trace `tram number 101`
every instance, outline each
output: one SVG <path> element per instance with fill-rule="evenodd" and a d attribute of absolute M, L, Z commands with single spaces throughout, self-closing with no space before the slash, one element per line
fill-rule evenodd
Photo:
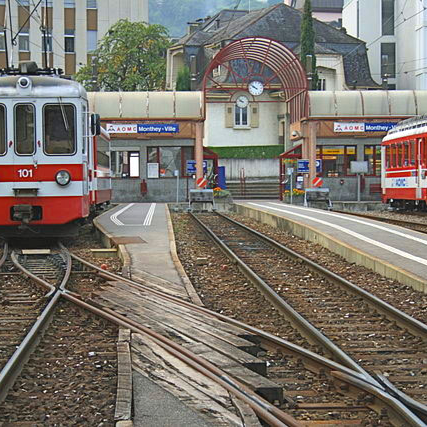
<path fill-rule="evenodd" d="M 17 171 L 19 178 L 32 178 L 33 176 L 33 170 L 31 169 L 20 169 Z"/>

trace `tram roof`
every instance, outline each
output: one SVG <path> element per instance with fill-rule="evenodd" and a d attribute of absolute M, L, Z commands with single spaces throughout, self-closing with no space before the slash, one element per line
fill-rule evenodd
<path fill-rule="evenodd" d="M 55 76 L 16 75 L 18 76 L 4 76 L 0 77 L 0 97 L 53 97 L 86 98 L 86 92 L 82 85 L 75 81 L 65 79 Z M 24 77 L 30 81 L 29 87 L 24 88 L 19 86 L 18 81 Z"/>
<path fill-rule="evenodd" d="M 423 114 L 427 111 L 427 91 L 423 90 L 351 90 L 347 91 L 309 91 L 310 107 L 309 116 L 312 117 L 371 117 L 396 117 L 413 116 Z"/>
<path fill-rule="evenodd" d="M 106 118 L 117 119 L 121 118 L 126 119 L 182 119 L 195 120 L 203 118 L 203 93 L 198 91 L 179 91 L 173 92 L 89 92 L 88 97 L 91 110 L 99 114 L 104 119 Z"/>

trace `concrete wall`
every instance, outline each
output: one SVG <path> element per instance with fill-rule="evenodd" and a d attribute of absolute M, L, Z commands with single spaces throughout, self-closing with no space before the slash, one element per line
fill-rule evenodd
<path fill-rule="evenodd" d="M 225 166 L 226 180 L 239 180 L 240 172 L 243 168 L 247 179 L 256 179 L 260 178 L 269 179 L 273 178 L 277 179 L 279 175 L 279 159 L 219 159 L 218 166 Z"/>
<path fill-rule="evenodd" d="M 141 202 L 177 202 L 177 182 L 176 178 L 170 178 L 166 179 L 146 179 L 148 190 L 146 195 L 142 197 L 140 189 L 141 179 L 113 179 L 112 182 L 113 189 L 112 196 L 112 203 L 118 203 Z M 194 180 L 190 178 L 179 179 L 179 202 L 185 202 L 188 198 L 187 196 L 189 189 L 194 188 Z"/>

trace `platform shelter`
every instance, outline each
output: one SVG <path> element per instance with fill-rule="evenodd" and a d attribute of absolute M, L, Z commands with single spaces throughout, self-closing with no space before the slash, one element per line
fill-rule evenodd
<path fill-rule="evenodd" d="M 195 179 L 203 173 L 209 178 L 214 174 L 217 166 L 217 155 L 203 147 L 203 94 L 199 92 L 93 92 L 88 94 L 91 109 L 101 116 L 102 124 L 111 137 L 111 151 L 113 179 L 113 202 L 166 201 L 187 201 L 189 190 L 194 187 Z"/>
<path fill-rule="evenodd" d="M 309 109 L 308 116 L 290 124 L 290 143 L 280 157 L 280 176 L 281 194 L 289 185 L 289 168 L 293 169 L 293 187 L 311 188 L 315 177 L 322 177 L 323 187 L 329 187 L 332 200 L 356 200 L 358 175 L 352 168 L 352 162 L 366 162 L 367 171 L 361 174 L 361 200 L 380 200 L 381 153 L 380 148 L 381 141 L 388 130 L 401 120 L 425 113 L 427 109 L 427 91 L 388 91 L 384 90 L 364 91 L 354 90 L 350 91 L 309 91 Z"/>

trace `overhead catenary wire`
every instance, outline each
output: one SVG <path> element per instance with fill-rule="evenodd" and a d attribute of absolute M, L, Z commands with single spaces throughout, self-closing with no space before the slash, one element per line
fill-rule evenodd
<path fill-rule="evenodd" d="M 38 10 L 38 6 L 42 3 L 43 0 L 39 0 L 37 4 L 35 4 L 37 0 L 31 0 L 32 7 L 35 8 L 31 12 L 27 9 L 26 5 L 22 3 L 22 0 L 15 0 L 18 6 L 21 6 L 28 14 L 30 19 L 34 20 L 40 28 L 42 25 L 42 19 L 40 15 Z M 14 39 L 14 45 L 12 47 L 17 44 L 16 40 L 19 36 L 21 34 L 22 28 L 17 32 L 13 32 L 12 21 L 11 19 L 9 24 L 7 24 L 7 13 L 5 13 L 4 31 L 8 30 L 11 35 L 11 39 Z M 65 49 L 62 45 L 53 35 L 54 34 L 48 33 L 52 39 L 60 48 L 65 53 Z M 56 57 L 60 58 L 64 60 L 66 55 L 54 52 L 52 48 L 51 54 Z M 29 39 L 28 40 L 29 44 L 43 50 L 43 46 L 40 45 Z M 10 4 L 10 0 L 8 0 L 8 6 L 9 12 L 11 9 Z M 26 22 L 28 22 L 28 18 Z M 13 56 L 13 49 L 12 54 Z M 46 9 L 47 12 L 47 6 Z"/>
<path fill-rule="evenodd" d="M 400 23 L 396 24 L 398 20 L 401 15 L 403 16 L 404 9 L 406 6 L 407 2 L 406 0 L 400 12 L 394 20 L 393 30 L 394 30 L 404 23 L 413 18 L 417 16 L 421 13 L 425 11 L 427 8 L 424 4 L 424 0 L 418 0 L 421 2 L 422 8 L 421 10 L 408 17 L 403 19 Z M 360 47 L 366 44 L 366 48 L 370 47 L 383 37 L 385 36 L 382 34 L 375 39 L 367 44 L 364 41 L 356 45 L 351 51 L 347 53 L 342 56 L 340 61 L 330 67 L 334 68 L 339 65 L 344 58 L 356 51 Z M 393 16 L 390 16 L 383 24 L 388 24 L 392 20 Z"/>

